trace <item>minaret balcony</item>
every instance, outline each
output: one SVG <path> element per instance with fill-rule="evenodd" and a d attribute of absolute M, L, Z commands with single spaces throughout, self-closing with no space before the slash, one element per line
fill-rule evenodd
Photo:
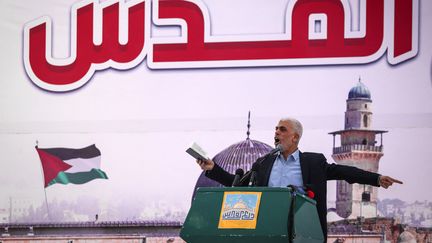
<path fill-rule="evenodd" d="M 383 151 L 383 146 L 364 145 L 360 144 L 355 144 L 351 145 L 346 145 L 339 147 L 334 147 L 333 150 L 333 154 L 337 154 L 354 152 L 356 151 L 373 152 L 377 152 L 382 153 Z"/>

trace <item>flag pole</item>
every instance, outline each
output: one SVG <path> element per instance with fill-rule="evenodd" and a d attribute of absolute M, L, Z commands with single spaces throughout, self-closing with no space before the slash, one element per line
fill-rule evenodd
<path fill-rule="evenodd" d="M 50 213 L 48 203 L 47 197 L 46 188 L 44 187 L 45 200 L 47 212 L 48 220 L 51 221 Z"/>
<path fill-rule="evenodd" d="M 44 193 L 46 208 L 47 212 L 48 220 L 51 221 L 50 212 L 48 203 L 46 190 L 45 183 L 44 179 L 43 180 L 44 189 Z M 41 166 L 42 178 L 44 178 L 44 173 L 42 166 L 42 163 Z M 38 140 L 36 140 L 36 144 L 35 148 L 38 149 Z"/>

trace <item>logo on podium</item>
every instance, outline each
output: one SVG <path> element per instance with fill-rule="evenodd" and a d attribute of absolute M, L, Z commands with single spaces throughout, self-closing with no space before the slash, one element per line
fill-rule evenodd
<path fill-rule="evenodd" d="M 225 192 L 222 204 L 218 228 L 221 229 L 255 229 L 260 204 L 261 192 Z"/>

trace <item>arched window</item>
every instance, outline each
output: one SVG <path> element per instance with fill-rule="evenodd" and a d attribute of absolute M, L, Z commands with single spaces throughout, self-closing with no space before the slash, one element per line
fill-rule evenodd
<path fill-rule="evenodd" d="M 348 193 L 348 186 L 347 182 L 343 181 L 340 181 L 340 183 L 339 190 L 342 195 L 346 194 L 345 195 Z"/>
<path fill-rule="evenodd" d="M 368 127 L 368 119 L 367 115 L 364 115 L 363 118 L 363 123 L 364 127 Z"/>

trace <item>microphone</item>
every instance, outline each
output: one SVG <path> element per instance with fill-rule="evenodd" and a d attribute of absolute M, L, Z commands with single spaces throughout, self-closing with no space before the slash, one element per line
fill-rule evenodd
<path fill-rule="evenodd" d="M 281 145 L 279 143 L 275 148 L 268 153 L 263 157 L 262 157 L 254 163 L 250 172 L 250 177 L 248 185 L 249 187 L 251 186 L 255 186 L 256 184 L 256 175 L 260 165 L 262 161 L 263 161 L 270 156 L 282 151 L 283 149 Z"/>
<path fill-rule="evenodd" d="M 249 187 L 257 185 L 256 184 L 256 175 L 259 168 L 259 164 L 258 163 L 254 163 L 251 170 L 251 174 L 250 179 L 248 185 Z"/>
<path fill-rule="evenodd" d="M 264 156 L 258 159 L 253 165 L 251 170 L 247 172 L 243 178 L 242 177 L 241 182 L 243 182 L 247 180 L 249 178 L 248 186 L 255 186 L 256 184 L 256 175 L 260 165 L 262 161 L 263 161 L 270 156 L 282 151 L 283 151 L 283 149 L 281 145 L 279 143 L 276 147 Z"/>
<path fill-rule="evenodd" d="M 238 168 L 235 173 L 235 175 L 232 185 L 232 187 L 238 186 L 241 178 L 243 177 L 244 173 L 243 169 L 239 168 Z"/>

